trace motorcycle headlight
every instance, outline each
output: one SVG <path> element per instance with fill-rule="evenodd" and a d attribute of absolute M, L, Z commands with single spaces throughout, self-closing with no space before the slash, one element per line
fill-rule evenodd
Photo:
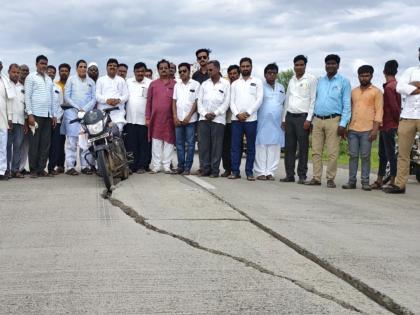
<path fill-rule="evenodd" d="M 89 134 L 94 135 L 96 135 L 102 132 L 104 128 L 103 127 L 103 121 L 101 120 L 93 124 L 90 124 L 86 125 L 86 126 L 88 130 Z"/>

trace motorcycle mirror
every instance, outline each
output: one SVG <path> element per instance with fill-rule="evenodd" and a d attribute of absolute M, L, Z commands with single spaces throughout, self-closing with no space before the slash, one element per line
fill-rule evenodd
<path fill-rule="evenodd" d="M 83 111 L 79 111 L 77 115 L 79 119 L 83 119 L 85 115 L 85 112 Z"/>

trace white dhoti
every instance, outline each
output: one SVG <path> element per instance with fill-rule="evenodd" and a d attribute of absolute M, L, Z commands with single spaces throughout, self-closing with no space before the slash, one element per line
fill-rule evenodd
<path fill-rule="evenodd" d="M 172 156 L 174 151 L 174 145 L 166 142 L 162 140 L 152 138 L 152 162 L 151 160 L 152 167 L 152 171 L 160 171 L 162 166 L 164 171 L 170 171 L 170 164 L 172 160 Z"/>
<path fill-rule="evenodd" d="M 66 141 L 65 153 L 66 165 L 67 170 L 75 167 L 77 160 L 77 155 L 78 143 L 79 145 L 79 151 L 81 170 L 87 167 L 90 168 L 90 166 L 86 160 L 87 157 L 90 163 L 93 163 L 89 153 L 88 155 L 89 150 L 88 149 L 87 142 L 81 135 L 81 140 L 79 144 L 79 136 L 67 136 Z"/>
<path fill-rule="evenodd" d="M 274 145 L 256 145 L 256 153 L 254 165 L 254 171 L 257 176 L 263 175 L 266 176 L 270 175 L 274 176 L 279 164 L 280 159 L 281 147 L 279 143 Z"/>

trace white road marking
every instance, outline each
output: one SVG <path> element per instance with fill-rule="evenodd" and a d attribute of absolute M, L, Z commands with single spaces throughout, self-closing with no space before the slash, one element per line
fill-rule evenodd
<path fill-rule="evenodd" d="M 188 179 L 194 182 L 200 186 L 206 189 L 213 190 L 217 189 L 216 188 L 216 187 L 210 184 L 196 176 L 190 175 L 189 175 L 185 177 L 189 178 Z"/>

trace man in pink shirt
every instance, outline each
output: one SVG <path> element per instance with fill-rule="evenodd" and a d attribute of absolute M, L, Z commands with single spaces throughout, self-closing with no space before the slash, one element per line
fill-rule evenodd
<path fill-rule="evenodd" d="M 146 124 L 148 127 L 149 139 L 152 143 L 152 151 L 151 174 L 157 174 L 163 166 L 164 173 L 171 174 L 170 166 L 175 142 L 175 130 L 172 112 L 172 100 L 174 88 L 176 81 L 170 78 L 170 62 L 164 59 L 158 62 L 157 67 L 159 75 L 159 79 L 155 80 L 150 84 L 147 95 L 146 116 Z"/>

